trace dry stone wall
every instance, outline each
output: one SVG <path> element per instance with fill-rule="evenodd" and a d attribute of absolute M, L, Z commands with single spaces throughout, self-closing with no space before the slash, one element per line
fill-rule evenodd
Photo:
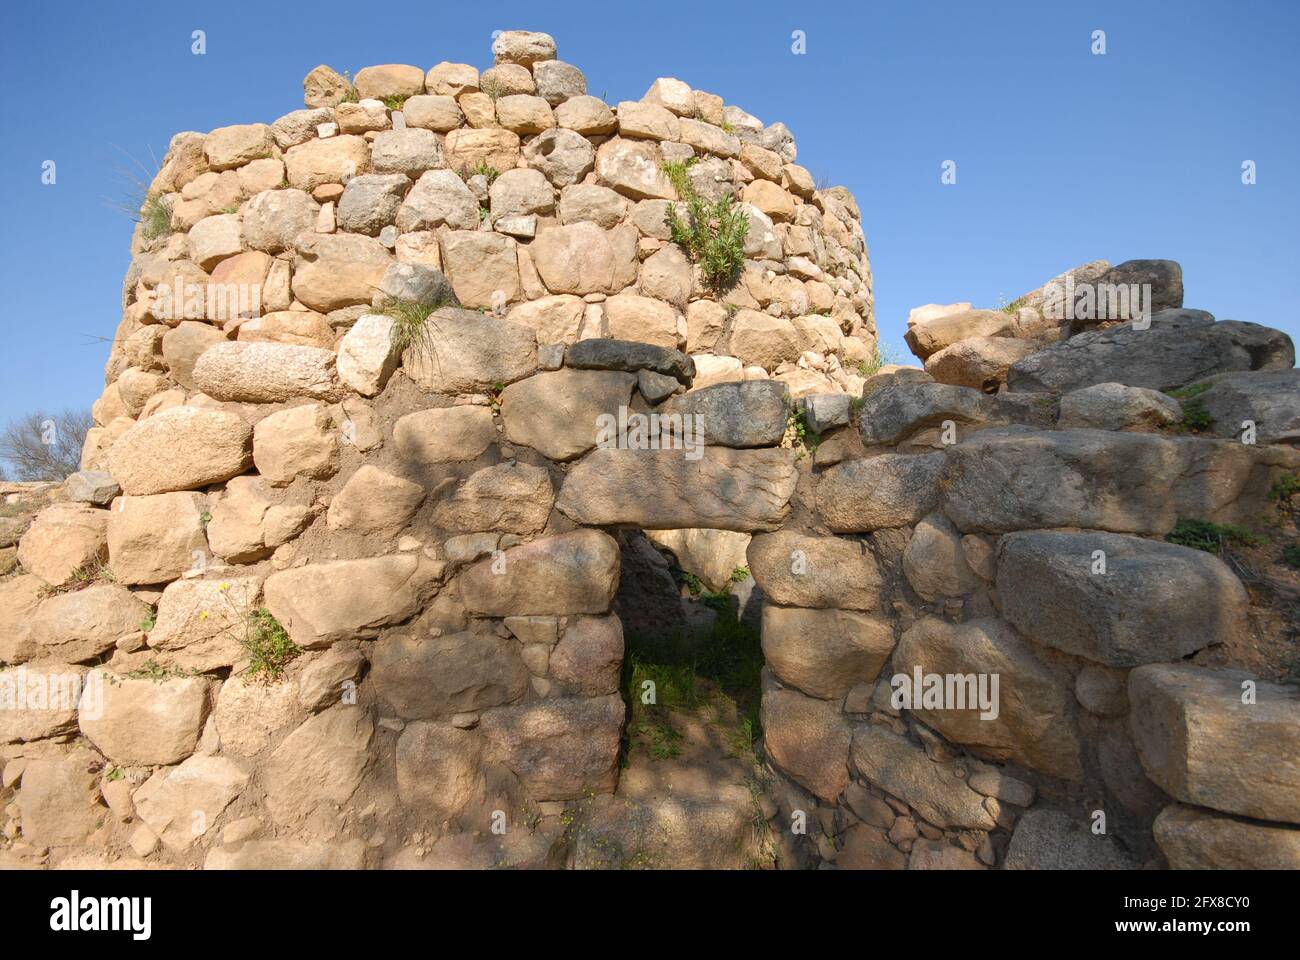
<path fill-rule="evenodd" d="M 118 330 L 82 466 L 30 519 L 0 525 L 16 565 L 0 582 L 0 743 L 5 863 L 198 867 L 621 866 L 604 837 L 654 834 L 657 866 L 748 865 L 749 789 L 729 783 L 713 797 L 592 804 L 622 787 L 624 587 L 667 555 L 714 590 L 728 587 L 738 566 L 762 632 L 763 828 L 781 866 L 893 869 L 1300 865 L 1300 699 L 1274 654 L 1288 641 L 1267 592 L 1220 556 L 1163 540 L 1180 518 L 1253 525 L 1299 478 L 1293 347 L 1283 333 L 1182 309 L 1181 273 L 1161 260 L 1126 272 L 1157 288 L 1154 318 L 1078 325 L 1051 320 L 1050 294 L 1026 295 L 1011 312 L 933 306 L 915 311 L 907 338 L 928 369 L 875 368 L 871 275 L 857 205 L 844 189 L 815 190 L 789 134 L 676 79 L 656 79 L 641 102 L 600 103 L 546 34 L 506 32 L 495 42 L 495 65 L 370 66 L 351 79 L 320 66 L 304 80 L 306 108 L 276 120 L 175 137 L 136 230 Z M 699 198 L 735 197 L 750 225 L 737 278 L 719 290 L 667 230 L 677 184 Z M 1213 426 L 1196 435 L 1170 430 L 1189 410 L 1160 391 L 1201 383 Z M 1248 419 L 1258 426 L 1247 442 L 1228 427 Z"/>

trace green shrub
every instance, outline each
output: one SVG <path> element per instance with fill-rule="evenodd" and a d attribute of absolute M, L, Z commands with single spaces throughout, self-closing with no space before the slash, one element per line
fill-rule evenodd
<path fill-rule="evenodd" d="M 684 161 L 665 162 L 661 167 L 687 208 L 685 217 L 680 216 L 675 203 L 668 204 L 665 219 L 671 242 L 680 245 L 694 263 L 700 266 L 705 282 L 716 293 L 722 293 L 734 287 L 739 278 L 744 259 L 744 248 L 749 226 L 749 219 L 731 196 L 725 196 L 711 202 L 698 195 L 689 179 L 689 168 L 697 158 Z"/>
<path fill-rule="evenodd" d="M 1241 527 L 1234 525 L 1222 525 L 1203 520 L 1190 518 L 1179 518 L 1174 528 L 1165 538 L 1168 542 L 1220 555 L 1224 547 L 1228 545 L 1251 547 L 1260 546 L 1268 541 Z"/>
<path fill-rule="evenodd" d="M 1284 564 L 1296 569 L 1300 569 L 1300 545 L 1292 544 L 1284 548 L 1281 554 L 1281 559 Z"/>

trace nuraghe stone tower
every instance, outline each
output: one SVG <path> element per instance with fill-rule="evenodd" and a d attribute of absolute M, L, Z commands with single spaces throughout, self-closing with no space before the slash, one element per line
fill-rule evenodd
<path fill-rule="evenodd" d="M 304 80 L 306 108 L 276 119 L 175 136 L 141 211 L 115 339 L 81 467 L 32 518 L 1 528 L 18 566 L 0 578 L 0 741 L 5 862 L 225 867 L 666 866 L 944 868 L 1300 865 L 1300 701 L 1294 681 L 1294 602 L 1275 554 L 1193 549 L 1185 534 L 1274 525 L 1285 542 L 1300 462 L 1293 344 L 1283 333 L 1182 308 L 1181 271 L 1166 261 L 1090 264 L 1067 275 L 1072 285 L 1138 283 L 1154 290 L 1154 318 L 1057 321 L 1043 289 L 1000 311 L 958 304 L 914 310 L 907 340 L 927 368 L 879 368 L 870 268 L 858 204 L 844 188 L 820 189 L 797 160 L 793 135 L 678 79 L 655 79 L 641 101 L 603 104 L 545 34 L 506 32 L 494 42 L 494 65 L 370 66 L 350 78 L 322 65 Z M 644 794 L 622 762 L 635 697 L 623 670 L 634 621 L 689 633 L 702 610 L 674 592 L 673 570 L 724 598 L 737 620 L 762 630 L 761 724 L 750 781 Z"/>

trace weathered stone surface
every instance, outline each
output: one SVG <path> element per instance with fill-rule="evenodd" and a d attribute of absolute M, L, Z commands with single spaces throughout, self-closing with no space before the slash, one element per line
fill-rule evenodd
<path fill-rule="evenodd" d="M 394 321 L 389 316 L 370 314 L 360 318 L 344 336 L 339 346 L 337 361 L 338 374 L 343 383 L 363 396 L 371 397 L 381 392 L 400 362 L 400 353 L 395 347 L 393 337 Z"/>
<path fill-rule="evenodd" d="M 476 129 L 465 127 L 449 132 L 444 143 L 444 157 L 447 167 L 455 172 L 469 176 L 480 161 L 499 170 L 513 169 L 520 158 L 520 137 L 511 131 L 497 128 Z"/>
<path fill-rule="evenodd" d="M 89 587 L 70 593 L 52 596 L 42 602 L 31 618 L 29 636 L 42 657 L 74 663 L 90 660 L 112 648 L 119 637 L 137 630 L 150 609 L 122 586 L 110 583 L 97 583 Z"/>
<path fill-rule="evenodd" d="M 352 87 L 344 77 L 326 65 L 321 64 L 316 67 L 306 75 L 303 82 L 304 90 L 304 101 L 306 106 L 316 108 L 333 107 L 342 101 Z"/>
<path fill-rule="evenodd" d="M 552 651 L 549 660 L 549 677 L 573 692 L 588 697 L 617 694 L 624 651 L 623 625 L 617 616 L 600 617 L 579 617 L 571 619 L 563 635 Z"/>
<path fill-rule="evenodd" d="M 839 701 L 855 684 L 873 681 L 894 648 L 894 631 L 888 622 L 851 610 L 782 607 L 764 603 L 762 615 L 762 645 L 766 664 L 779 680 L 813 697 Z"/>
<path fill-rule="evenodd" d="M 838 533 L 864 532 L 914 523 L 935 509 L 939 494 L 939 481 L 945 465 L 945 454 L 935 453 L 922 455 L 886 454 L 866 459 L 850 460 L 832 467 L 823 474 L 817 488 L 817 511 L 831 529 Z"/>
<path fill-rule="evenodd" d="M 41 648 L 32 637 L 33 615 L 45 597 L 46 583 L 33 574 L 21 574 L 11 578 L 0 580 L 0 662 L 18 664 L 43 654 Z"/>
<path fill-rule="evenodd" d="M 262 581 L 256 576 L 242 576 L 219 580 L 182 579 L 166 586 L 158 603 L 156 622 L 149 632 L 148 645 L 159 652 L 157 659 L 161 665 L 188 670 L 208 671 L 231 666 L 247 659 L 248 654 L 244 647 L 248 617 L 257 608 Z"/>
<path fill-rule="evenodd" d="M 974 337 L 955 343 L 932 354 L 925 361 L 925 369 L 939 382 L 993 393 L 1005 382 L 1011 365 L 1043 348 L 1044 344 L 1036 341 L 1006 337 Z"/>
<path fill-rule="evenodd" d="M 594 167 L 595 152 L 589 141 L 579 133 L 563 128 L 551 128 L 532 139 L 524 150 L 524 159 L 538 169 L 558 189 L 579 183 Z M 531 210 L 526 212 L 549 212 L 549 205 L 547 210 Z M 495 199 L 493 205 L 495 215 Z"/>
<path fill-rule="evenodd" d="M 93 697 L 84 698 L 79 715 L 80 731 L 108 758 L 122 765 L 161 765 L 177 763 L 193 753 L 211 705 L 207 678 L 130 679 L 97 668 L 87 680 L 101 692 L 102 702 Z"/>
<path fill-rule="evenodd" d="M 409 179 L 403 174 L 369 174 L 350 178 L 336 207 L 336 219 L 339 229 L 376 237 L 382 228 L 394 222 L 410 185 Z"/>
<path fill-rule="evenodd" d="M 452 461 L 476 459 L 498 438 L 490 409 L 471 405 L 421 410 L 401 417 L 394 426 L 394 441 L 404 462 L 415 467 L 423 467 Z"/>
<path fill-rule="evenodd" d="M 227 411 L 180 406 L 158 413 L 136 424 L 115 443 L 109 453 L 109 469 L 127 495 L 147 495 L 200 488 L 227 480 L 244 472 L 252 465 L 252 427 L 236 414 Z"/>
<path fill-rule="evenodd" d="M 425 71 L 418 67 L 404 64 L 385 64 L 365 67 L 358 71 L 353 82 L 358 96 L 363 99 L 407 98 L 424 92 Z"/>
<path fill-rule="evenodd" d="M 299 703 L 308 711 L 317 712 L 335 704 L 355 699 L 355 679 L 367 662 L 365 657 L 356 649 L 338 645 L 330 648 L 309 661 L 299 674 L 297 686 Z"/>
<path fill-rule="evenodd" d="M 1300 869 L 1300 827 L 1243 820 L 1201 808 L 1174 803 L 1160 812 L 1153 825 L 1153 836 L 1174 870 L 1222 869 Z"/>
<path fill-rule="evenodd" d="M 934 512 L 919 521 L 903 553 L 903 570 L 910 586 L 925 600 L 934 601 L 942 597 L 957 597 L 967 594 L 980 584 L 980 580 L 967 562 L 961 535 L 942 513 Z"/>
<path fill-rule="evenodd" d="M 693 452 L 678 449 L 642 450 L 608 448 L 595 450 L 569 471 L 557 499 L 556 508 L 578 523 L 592 525 L 631 524 L 650 529 L 705 527 L 748 532 L 779 529 L 787 514 L 798 478 L 791 450 L 769 449 L 738 451 L 725 448 L 704 448 L 696 460 Z"/>
<path fill-rule="evenodd" d="M 281 742 L 261 768 L 260 775 L 266 794 L 266 806 L 277 824 L 291 824 L 305 819 L 317 809 L 345 805 L 356 791 L 370 757 L 369 747 L 373 733 L 373 723 L 363 707 L 342 705 L 312 716 Z"/>
<path fill-rule="evenodd" d="M 334 841 L 306 840 L 287 838 L 248 840 L 234 848 L 222 846 L 210 849 L 204 861 L 204 870 L 358 870 L 364 867 L 365 843 L 360 839 L 346 839 Z"/>
<path fill-rule="evenodd" d="M 617 130 L 618 122 L 612 110 L 600 98 L 584 95 L 572 97 L 557 106 L 554 111 L 557 123 L 560 127 L 573 130 L 585 136 L 598 136 L 612 133 Z"/>
<path fill-rule="evenodd" d="M 395 537 L 409 522 L 424 499 L 425 489 L 419 484 L 387 472 L 371 464 L 363 464 L 348 480 L 331 502 L 327 515 L 327 525 L 332 530 L 345 530 L 356 534 L 389 538 Z"/>
<path fill-rule="evenodd" d="M 54 504 L 37 515 L 18 542 L 17 559 L 25 571 L 39 577 L 52 587 L 62 585 L 76 574 L 89 577 L 107 556 L 107 529 L 110 512 L 80 505 L 68 504 Z"/>
<path fill-rule="evenodd" d="M 399 795 L 404 803 L 430 813 L 438 820 L 449 819 L 459 814 L 483 789 L 483 778 L 481 770 L 482 738 L 478 733 L 459 729 L 451 725 L 418 721 L 406 725 L 398 739 L 396 750 L 396 773 Z"/>
<path fill-rule="evenodd" d="M 303 710 L 298 701 L 298 690 L 294 684 L 279 682 L 268 683 L 233 675 L 223 683 L 214 708 L 215 721 L 223 752 L 249 757 L 259 754 L 279 731 L 295 725 L 303 719 Z"/>
<path fill-rule="evenodd" d="M 537 540 L 506 550 L 500 558 L 486 559 L 465 571 L 460 579 L 463 600 L 470 611 L 488 616 L 601 614 L 608 610 L 617 586 L 619 570 L 619 549 L 612 537 L 600 531 L 583 530 Z"/>
<path fill-rule="evenodd" d="M 775 381 L 748 381 L 739 383 L 723 383 L 691 391 L 669 400 L 660 413 L 698 417 L 706 444 L 738 448 L 774 446 L 780 443 L 787 427 L 790 400 L 785 384 Z"/>
<path fill-rule="evenodd" d="M 1149 329 L 1136 329 L 1130 324 L 1083 333 L 1012 364 L 1007 382 L 1011 390 L 1066 392 L 1099 383 L 1112 382 L 1164 391 L 1205 379 L 1214 374 L 1232 371 L 1291 369 L 1296 356 L 1290 336 L 1261 325 L 1234 321 L 1214 322 L 1212 315 L 1196 310 L 1166 310 L 1152 316 Z"/>
<path fill-rule="evenodd" d="M 932 762 L 922 748 L 884 727 L 867 725 L 857 727 L 853 733 L 851 757 L 855 770 L 867 780 L 913 807 L 920 816 L 936 826 L 990 830 L 995 826 L 995 820 L 983 804 L 984 798 L 956 775 L 951 765 Z"/>
<path fill-rule="evenodd" d="M 525 705 L 496 708 L 484 712 L 478 728 L 487 740 L 485 757 L 503 763 L 517 775 L 528 794 L 536 800 L 578 799 L 590 792 L 610 792 L 617 783 L 619 743 L 626 707 L 618 695 L 592 698 L 561 698 Z"/>
<path fill-rule="evenodd" d="M 385 130 L 376 134 L 371 145 L 370 166 L 377 173 L 384 174 L 401 173 L 414 180 L 425 172 L 443 165 L 442 144 L 444 138 L 430 130 L 408 127 L 404 129 Z"/>
<path fill-rule="evenodd" d="M 330 400 L 341 399 L 342 391 L 336 375 L 334 354 L 331 350 L 282 343 L 237 341 L 216 344 L 204 352 L 194 368 L 194 383 L 199 390 L 216 400 L 255 403 L 277 403 L 299 398 Z"/>
<path fill-rule="evenodd" d="M 953 691 L 969 705 L 961 709 L 951 702 L 929 710 L 912 700 L 911 713 L 955 743 L 965 744 L 978 754 L 1000 761 L 1009 760 L 1061 779 L 1078 781 L 1083 775 L 1079 738 L 1073 723 L 1070 677 L 1042 663 L 1031 647 L 998 619 L 980 619 L 957 625 L 926 617 L 904 632 L 893 658 L 894 669 L 911 685 L 915 672 L 964 678 Z M 986 716 L 972 682 L 986 682 L 991 704 Z M 996 693 L 991 686 L 995 675 L 999 678 Z"/>
<path fill-rule="evenodd" d="M 19 743 L 72 733 L 76 730 L 79 703 L 84 685 L 86 668 L 48 660 L 44 660 L 0 671 L 0 744 Z"/>
<path fill-rule="evenodd" d="M 300 236 L 295 245 L 297 253 L 291 285 L 292 294 L 308 308 L 324 313 L 354 305 L 369 304 L 393 258 L 387 248 L 377 239 L 356 233 L 340 233 L 330 234 L 308 233 Z"/>
<path fill-rule="evenodd" d="M 1279 448 L 1260 448 L 1232 442 L 1157 436 L 1152 434 L 1083 430 L 1041 432 L 1012 428 L 990 428 L 950 448 L 944 480 L 943 510 L 963 532 L 1001 532 L 1026 529 L 1076 527 L 1126 533 L 1163 534 L 1172 529 L 1178 516 L 1196 517 L 1222 523 L 1253 522 L 1271 483 L 1269 463 L 1289 462 Z"/>
<path fill-rule="evenodd" d="M 487 709 L 517 700 L 527 689 L 528 673 L 520 657 L 518 644 L 491 634 L 464 632 L 434 638 L 406 637 L 391 635 L 376 643 L 371 653 L 372 677 L 382 697 L 405 719 L 431 719 Z"/>
<path fill-rule="evenodd" d="M 182 387 L 194 388 L 193 371 L 199 359 L 207 349 L 226 340 L 225 334 L 209 324 L 195 321 L 183 321 L 174 329 L 167 331 L 162 340 L 163 359 L 171 375 Z"/>
<path fill-rule="evenodd" d="M 636 271 L 635 232 L 629 228 L 606 231 L 589 221 L 553 226 L 540 232 L 528 249 L 542 281 L 550 292 L 583 295 L 595 293 L 615 293 L 634 279 Z"/>
<path fill-rule="evenodd" d="M 997 409 L 996 402 L 990 397 L 975 390 L 938 383 L 917 383 L 895 382 L 864 395 L 859 417 L 859 429 L 865 445 L 895 444 L 924 428 L 937 426 L 948 420 L 963 423 L 981 423 L 993 417 Z"/>
<path fill-rule="evenodd" d="M 468 310 L 444 308 L 434 312 L 427 323 L 433 348 L 427 351 L 413 346 L 403 355 L 403 365 L 408 375 L 425 391 L 440 393 L 479 393 L 498 384 L 509 384 L 531 374 L 536 368 L 536 334 L 526 326 Z"/>
<path fill-rule="evenodd" d="M 539 344 L 571 344 L 577 340 L 583 319 L 585 305 L 582 298 L 572 295 L 554 295 L 519 304 L 513 307 L 508 315 L 509 321 L 534 329 Z"/>
<path fill-rule="evenodd" d="M 923 360 L 955 343 L 977 337 L 1005 337 L 1014 334 L 1015 317 L 1000 310 L 967 310 L 947 313 L 910 324 L 904 336 L 911 351 Z"/>
<path fill-rule="evenodd" d="M 979 870 L 988 869 L 977 858 L 975 854 L 962 848 L 953 846 L 942 840 L 931 840 L 924 838 L 916 839 L 909 854 L 907 869 L 912 870 Z"/>
<path fill-rule="evenodd" d="M 1173 544 L 1114 534 L 1028 531 L 1004 535 L 998 546 L 998 585 L 1005 617 L 1019 630 L 1037 642 L 1108 665 L 1125 667 L 1185 657 L 1210 644 L 1240 640 L 1246 627 L 1248 598 L 1239 580 L 1223 562 L 1209 553 Z M 1104 558 L 1105 572 L 1098 572 L 1098 550 Z"/>
<path fill-rule="evenodd" d="M 668 349 L 644 343 L 611 339 L 584 339 L 570 345 L 565 351 L 565 365 L 582 369 L 598 369 L 634 372 L 644 369 L 676 378 L 680 382 L 689 386 L 695 374 L 695 365 L 692 358 L 674 349 Z"/>
<path fill-rule="evenodd" d="M 396 224 L 402 232 L 432 229 L 443 225 L 456 229 L 475 229 L 479 222 L 479 209 L 478 202 L 463 180 L 451 170 L 431 170 L 422 174 L 396 212 Z"/>
<path fill-rule="evenodd" d="M 210 271 L 223 260 L 239 253 L 242 249 L 240 220 L 236 214 L 220 214 L 202 218 L 191 229 L 188 236 L 191 257 L 202 269 Z"/>
<path fill-rule="evenodd" d="M 862 822 L 849 827 L 837 840 L 839 847 L 834 859 L 835 869 L 860 870 L 901 870 L 907 868 L 907 857 L 891 844 L 882 831 Z M 850 784 L 850 791 L 856 785 Z"/>
<path fill-rule="evenodd" d="M 1093 834 L 1090 828 L 1091 821 L 1080 817 L 1072 817 L 1058 810 L 1039 808 L 1027 812 L 1017 821 L 1004 862 L 1004 870 L 1133 870 L 1137 865 L 1111 836 Z"/>
<path fill-rule="evenodd" d="M 243 207 L 242 232 L 244 244 L 253 250 L 275 253 L 293 249 L 299 235 L 312 229 L 321 207 L 304 189 L 275 189 L 260 192 L 251 198 Z"/>
<path fill-rule="evenodd" d="M 1061 399 L 1058 423 L 1061 428 L 1091 428 L 1107 430 L 1157 430 L 1181 419 L 1182 411 L 1180 404 L 1172 398 L 1154 390 L 1115 383 L 1102 383 L 1066 393 Z"/>
<path fill-rule="evenodd" d="M 1212 432 L 1216 437 L 1240 437 L 1247 421 L 1254 424 L 1256 443 L 1295 442 L 1300 436 L 1300 371 L 1293 369 L 1272 369 L 1253 372 L 1221 374 L 1210 379 L 1211 387 L 1196 398 L 1201 408 L 1213 418 Z"/>
<path fill-rule="evenodd" d="M 642 342 L 673 350 L 682 345 L 679 327 L 679 315 L 671 305 L 651 297 L 637 294 L 621 293 L 607 299 L 603 304 L 605 326 L 610 337 L 616 340 Z"/>
<path fill-rule="evenodd" d="M 123 496 L 109 513 L 108 536 L 110 568 L 117 583 L 132 585 L 170 582 L 201 563 L 206 554 L 206 542 L 203 519 L 208 499 L 199 493 L 174 492 L 142 497 Z"/>
<path fill-rule="evenodd" d="M 797 360 L 802 352 L 803 346 L 798 332 L 790 320 L 749 309 L 740 309 L 734 316 L 726 345 L 726 351 L 742 360 L 747 365 L 759 366 L 772 371 L 784 362 Z"/>
<path fill-rule="evenodd" d="M 69 846 L 83 843 L 96 829 L 107 811 L 96 804 L 97 774 L 93 772 L 93 764 L 98 758 L 92 751 L 81 749 L 66 754 L 33 757 L 26 763 L 16 801 L 20 816 L 23 839 L 29 844 L 51 847 Z"/>
<path fill-rule="evenodd" d="M 765 689 L 762 696 L 761 719 L 767 753 L 794 780 L 824 801 L 833 801 L 849 783 L 848 759 L 852 730 L 838 702 L 811 698 L 791 689 Z"/>
<path fill-rule="evenodd" d="M 343 639 L 374 637 L 380 628 L 402 622 L 417 612 L 436 572 L 416 555 L 404 554 L 362 559 L 325 562 L 273 573 L 263 585 L 267 607 L 300 647 L 321 648 Z"/>
<path fill-rule="evenodd" d="M 882 604 L 882 582 L 875 558 L 862 543 L 833 537 L 804 536 L 793 531 L 786 530 L 754 536 L 747 550 L 748 568 L 771 603 L 792 607 L 839 608 L 870 611 L 880 609 Z"/>
<path fill-rule="evenodd" d="M 253 456 L 257 469 L 265 481 L 276 486 L 288 485 L 299 475 L 321 480 L 332 476 L 337 469 L 339 440 L 327 408 L 319 404 L 303 404 L 270 415 L 259 421 L 254 430 Z"/>
<path fill-rule="evenodd" d="M 433 517 L 434 525 L 458 532 L 490 531 L 526 535 L 540 532 L 545 526 L 554 502 L 553 488 L 547 469 L 526 464 L 502 463 L 476 471 L 435 505 Z"/>
<path fill-rule="evenodd" d="M 512 442 L 532 447 L 553 460 L 568 461 L 585 453 L 596 445 L 599 429 L 599 417 L 603 414 L 617 417 L 619 408 L 628 406 L 636 377 L 626 372 L 571 369 L 538 374 L 508 386 L 501 394 L 501 413 L 507 438 Z"/>
<path fill-rule="evenodd" d="M 1241 671 L 1212 670 L 1188 664 L 1150 664 L 1129 672 L 1130 727 L 1144 769 L 1153 782 L 1178 800 L 1244 816 L 1294 823 L 1300 822 L 1300 697 L 1297 687 L 1256 680 Z M 1244 680 L 1254 682 L 1254 703 L 1246 703 Z"/>
<path fill-rule="evenodd" d="M 675 190 L 660 166 L 660 152 L 655 142 L 616 137 L 606 141 L 597 150 L 595 171 L 600 183 L 634 200 L 649 199 L 676 199 Z"/>
<path fill-rule="evenodd" d="M 79 471 L 68 476 L 64 483 L 64 493 L 69 501 L 106 507 L 122 491 L 108 471 Z M 0 533 L 0 544 L 5 540 Z"/>

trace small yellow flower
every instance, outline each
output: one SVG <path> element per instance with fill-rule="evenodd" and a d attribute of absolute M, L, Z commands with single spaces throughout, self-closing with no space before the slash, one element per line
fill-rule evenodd
<path fill-rule="evenodd" d="M 208 611 L 202 611 L 200 614 L 200 620 L 206 620 L 209 615 Z"/>
<path fill-rule="evenodd" d="M 230 587 L 230 583 L 226 582 L 219 583 L 219 590 L 223 592 L 228 591 Z"/>

